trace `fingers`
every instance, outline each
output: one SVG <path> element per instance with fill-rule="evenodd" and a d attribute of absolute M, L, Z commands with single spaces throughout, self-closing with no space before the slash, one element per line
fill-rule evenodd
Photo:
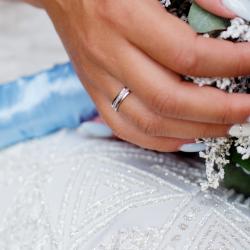
<path fill-rule="evenodd" d="M 203 123 L 228 124 L 228 125 L 240 123 L 245 123 L 250 115 L 250 97 L 246 94 L 226 94 L 225 92 L 209 87 L 200 88 L 196 84 L 185 82 L 177 75 L 154 61 L 144 53 L 132 45 L 125 41 L 120 41 L 113 44 L 112 48 L 106 44 L 105 49 L 106 53 L 111 55 L 109 59 L 101 60 L 100 67 L 104 68 L 125 86 L 129 87 L 133 92 L 152 112 L 157 113 L 164 117 Z M 86 70 L 90 73 L 91 69 Z M 97 75 L 102 74 L 100 71 Z"/>
<path fill-rule="evenodd" d="M 228 94 L 220 90 L 210 87 L 200 87 L 195 84 L 186 82 L 182 80 L 176 75 L 162 67 L 148 57 L 143 53 L 134 47 L 130 46 L 124 53 L 119 54 L 119 62 L 116 66 L 121 70 L 122 76 L 119 80 L 125 85 L 130 88 L 137 97 L 154 112 L 160 114 L 161 116 L 184 120 L 208 123 L 224 124 L 228 124 L 245 123 L 250 115 L 250 97 L 246 94 Z"/>
<path fill-rule="evenodd" d="M 208 0 L 196 0 L 197 3 L 202 7 L 208 11 L 215 14 L 215 15 L 222 16 L 226 18 L 234 18 L 235 16 L 235 14 L 230 10 L 226 7 L 224 6 L 221 0 L 212 0 L 214 1 Z"/>
<path fill-rule="evenodd" d="M 156 137 L 148 136 L 144 134 L 125 119 L 120 116 L 119 113 L 114 112 L 112 109 L 109 101 L 100 91 L 89 84 L 85 86 L 97 105 L 98 108 L 104 119 L 113 130 L 114 134 L 118 137 L 124 140 L 132 143 L 140 147 L 152 150 L 163 152 L 174 152 L 179 151 L 180 148 L 186 148 L 182 146 L 193 142 L 193 140 L 184 140 L 171 138 L 161 137 Z"/>
<path fill-rule="evenodd" d="M 136 93 L 131 93 L 125 100 L 120 107 L 119 114 L 124 117 L 128 120 L 140 131 L 149 136 L 156 136 L 176 138 L 185 139 L 189 139 L 211 137 L 220 137 L 227 136 L 229 130 L 231 126 L 227 125 L 212 124 L 193 122 L 183 120 L 179 120 L 175 119 L 165 118 L 157 114 L 152 111 L 145 105 L 141 101 L 136 95 Z M 110 104 L 123 87 L 124 87 L 121 82 L 111 76 L 107 74 L 101 73 L 100 74 L 100 70 L 93 72 L 95 76 L 96 82 L 100 86 L 99 89 L 101 89 L 103 94 L 107 96 Z"/>
<path fill-rule="evenodd" d="M 196 35 L 187 24 L 168 13 L 155 1 L 145 1 L 143 9 L 138 7 L 138 11 L 131 12 L 124 24 L 120 25 L 120 28 L 128 40 L 146 53 L 155 60 L 166 67 L 174 71 L 184 75 L 201 76 L 229 76 L 248 75 L 250 66 L 250 43 L 240 43 L 236 44 L 228 41 L 223 41 Z M 140 0 L 134 3 L 139 5 Z"/>
<path fill-rule="evenodd" d="M 152 112 L 146 107 L 132 94 L 121 106 L 120 110 L 121 114 L 123 114 L 141 131 L 148 135 L 153 136 L 162 136 L 167 137 L 184 139 L 224 137 L 228 136 L 228 132 L 231 126 L 227 125 L 210 124 L 204 123 L 192 122 L 184 120 L 180 120 L 168 118 L 165 118 Z"/>

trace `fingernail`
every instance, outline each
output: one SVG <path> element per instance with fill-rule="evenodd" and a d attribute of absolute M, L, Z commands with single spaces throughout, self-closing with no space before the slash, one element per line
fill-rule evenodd
<path fill-rule="evenodd" d="M 180 147 L 180 151 L 189 153 L 196 152 L 204 151 L 206 149 L 206 145 L 203 143 L 193 143 L 189 144 L 185 144 Z"/>
<path fill-rule="evenodd" d="M 79 132 L 84 135 L 87 136 L 97 137 L 106 138 L 112 137 L 113 134 L 111 129 L 106 125 L 102 123 L 90 122 L 85 122 L 78 128 L 78 132 Z"/>
<path fill-rule="evenodd" d="M 250 21 L 250 1 L 248 0 L 222 0 L 223 5 L 230 10 L 236 14 L 236 15 L 245 19 L 248 21 Z"/>
<path fill-rule="evenodd" d="M 237 124 L 233 126 L 232 126 L 229 131 L 229 135 L 233 136 L 234 137 L 250 136 L 250 124 Z"/>

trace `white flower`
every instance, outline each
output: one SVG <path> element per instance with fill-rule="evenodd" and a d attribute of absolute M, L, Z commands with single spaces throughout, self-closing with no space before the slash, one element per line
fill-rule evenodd
<path fill-rule="evenodd" d="M 219 186 L 220 181 L 224 179 L 224 170 L 226 166 L 230 163 L 228 159 L 230 155 L 230 148 L 235 147 L 237 151 L 242 157 L 243 160 L 250 159 L 250 137 L 241 137 L 239 138 L 214 138 L 197 140 L 197 142 L 201 142 L 205 143 L 207 147 L 205 151 L 200 153 L 200 157 L 204 158 L 206 167 L 207 182 L 201 184 L 203 190 L 204 190 L 210 187 L 215 188 Z M 186 79 L 195 83 L 202 87 L 206 85 L 213 86 L 224 91 L 231 93 L 243 93 L 247 92 L 250 88 L 250 77 L 223 78 L 219 77 L 208 78 L 187 76 Z M 231 20 L 231 25 L 217 37 L 218 39 L 231 40 L 237 42 L 250 41 L 250 23 L 238 17 Z M 165 6 L 170 6 L 170 1 L 168 0 L 159 0 Z M 182 19 L 187 21 L 187 17 L 183 15 Z M 211 36 L 207 34 L 202 35 L 207 38 Z M 189 2 L 189 0 L 185 0 Z"/>
<path fill-rule="evenodd" d="M 171 5 L 171 4 L 170 0 L 160 0 L 160 1 L 163 5 L 163 6 L 167 7 Z"/>
<path fill-rule="evenodd" d="M 249 31 L 250 33 L 250 28 L 247 22 L 242 19 L 238 17 L 231 21 L 231 24 L 226 31 L 222 32 L 219 37 L 219 38 L 224 39 L 236 39 L 240 41 L 249 41 L 250 36 Z"/>
<path fill-rule="evenodd" d="M 229 151 L 232 145 L 233 141 L 232 139 L 228 138 L 216 138 L 212 139 L 203 139 L 202 142 L 206 144 L 207 147 L 205 152 L 200 152 L 200 157 L 205 159 L 206 167 L 207 182 L 201 184 L 203 190 L 209 188 L 207 187 L 218 188 L 219 184 L 222 179 L 224 179 L 224 168 L 228 163 L 229 165 L 229 160 L 227 159 L 229 155 Z"/>

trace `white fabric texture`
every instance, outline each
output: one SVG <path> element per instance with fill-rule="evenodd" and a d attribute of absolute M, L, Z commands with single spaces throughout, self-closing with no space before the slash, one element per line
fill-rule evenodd
<path fill-rule="evenodd" d="M 88 139 L 75 132 L 63 131 L 52 136 L 18 145 L 0 152 L 0 249 L 6 250 L 13 249 L 47 249 L 74 250 L 78 249 L 91 250 L 118 250 L 213 249 L 249 249 L 250 243 L 250 208 L 235 202 L 228 201 L 228 192 L 221 189 L 215 192 L 205 193 L 200 191 L 199 182 L 204 171 L 199 164 L 191 160 L 180 159 L 175 155 L 168 154 L 164 155 L 142 150 L 121 142 Z"/>

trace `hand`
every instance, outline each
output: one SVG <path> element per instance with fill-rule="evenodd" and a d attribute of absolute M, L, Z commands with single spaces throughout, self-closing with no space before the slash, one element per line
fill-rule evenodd
<path fill-rule="evenodd" d="M 104 119 L 118 137 L 145 148 L 161 151 L 177 151 L 185 144 L 193 142 L 194 138 L 226 136 L 233 123 L 245 123 L 250 113 L 250 99 L 248 95 L 240 94 L 227 94 L 219 90 L 208 87 L 201 88 L 193 84 L 184 81 L 179 75 L 206 76 L 226 76 L 245 75 L 250 73 L 250 45 L 246 43 L 234 44 L 227 41 L 223 41 L 197 36 L 189 26 L 175 17 L 167 13 L 157 0 L 143 0 L 139 1 L 131 0 L 90 0 L 44 0 L 43 4 L 54 23 L 57 30 L 61 37 L 81 80 L 92 97 Z M 114 112 L 111 107 L 111 102 L 117 94 L 126 85 L 133 92 L 122 104 L 119 112 Z"/>

